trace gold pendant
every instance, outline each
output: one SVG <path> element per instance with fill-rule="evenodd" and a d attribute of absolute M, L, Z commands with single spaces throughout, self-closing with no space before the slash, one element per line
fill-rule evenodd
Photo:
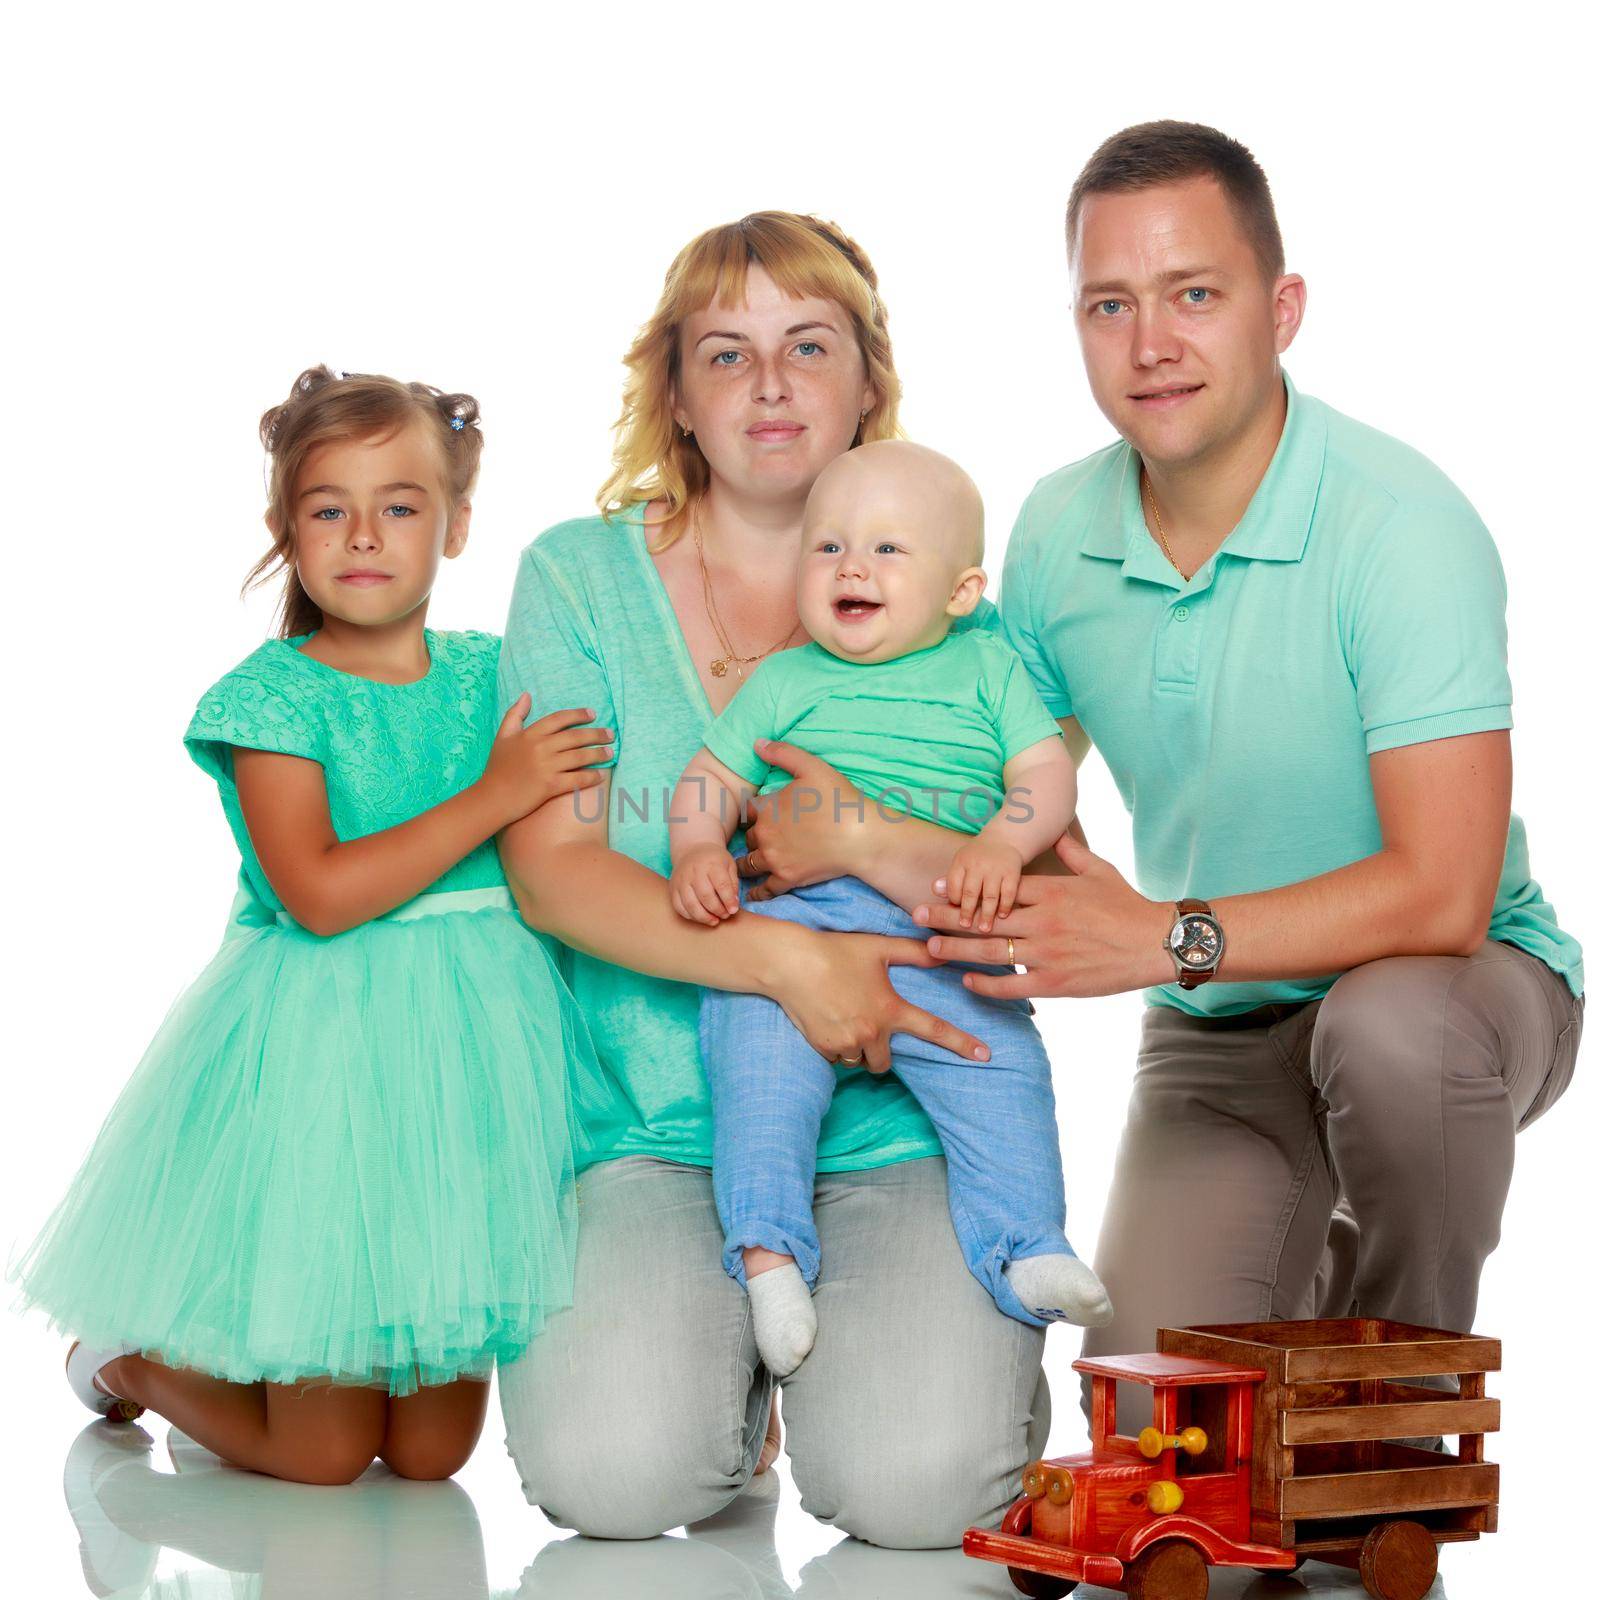
<path fill-rule="evenodd" d="M 720 658 L 710 662 L 709 669 L 714 677 L 719 678 L 724 677 L 728 669 L 728 658 Z"/>

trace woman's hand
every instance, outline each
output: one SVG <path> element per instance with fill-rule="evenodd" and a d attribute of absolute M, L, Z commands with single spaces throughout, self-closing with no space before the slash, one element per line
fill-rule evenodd
<path fill-rule="evenodd" d="M 750 900 L 767 900 L 786 891 L 856 872 L 851 846 L 865 829 L 865 815 L 870 803 L 850 781 L 824 761 L 782 741 L 764 741 L 756 750 L 769 764 L 793 774 L 795 781 L 780 791 L 760 799 L 754 806 L 755 819 L 746 829 L 746 854 L 737 860 L 741 878 L 766 878 L 750 890 Z"/>
<path fill-rule="evenodd" d="M 792 926 L 790 931 L 807 935 L 799 959 L 791 960 L 770 993 L 809 1042 L 826 1060 L 845 1065 L 863 1065 L 874 1074 L 890 1070 L 890 1040 L 894 1033 L 909 1033 L 975 1062 L 987 1062 L 991 1053 L 979 1039 L 903 999 L 891 986 L 886 970 L 889 965 L 938 966 L 920 939 L 803 930 Z"/>
<path fill-rule="evenodd" d="M 507 711 L 497 731 L 480 784 L 504 811 L 502 827 L 534 812 L 552 797 L 600 784 L 604 775 L 593 769 L 610 758 L 613 735 L 611 730 L 580 726 L 593 720 L 593 711 L 586 708 L 554 711 L 524 728 L 522 724 L 532 703 L 526 690 Z"/>

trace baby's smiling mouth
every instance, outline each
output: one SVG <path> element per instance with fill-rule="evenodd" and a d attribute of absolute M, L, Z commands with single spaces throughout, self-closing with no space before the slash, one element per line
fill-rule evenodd
<path fill-rule="evenodd" d="M 840 620 L 849 621 L 861 620 L 881 610 L 881 603 L 854 596 L 844 596 L 834 600 L 833 607 L 835 614 Z"/>

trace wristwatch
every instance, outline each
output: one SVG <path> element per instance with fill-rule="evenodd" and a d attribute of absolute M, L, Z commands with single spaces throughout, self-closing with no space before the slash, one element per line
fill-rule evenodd
<path fill-rule="evenodd" d="M 1165 947 L 1173 959 L 1177 983 L 1182 989 L 1191 990 L 1210 980 L 1218 969 L 1226 947 L 1222 928 L 1208 903 L 1199 899 L 1189 898 L 1176 902 L 1177 918 L 1165 942 Z"/>

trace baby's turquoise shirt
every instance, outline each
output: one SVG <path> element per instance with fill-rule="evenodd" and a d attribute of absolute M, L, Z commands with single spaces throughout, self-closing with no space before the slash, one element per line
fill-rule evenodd
<path fill-rule="evenodd" d="M 712 755 L 764 795 L 789 784 L 789 772 L 769 765 L 752 748 L 758 739 L 785 740 L 824 760 L 887 809 L 910 814 L 964 833 L 974 833 L 1007 804 L 1004 765 L 1029 747 L 1061 735 L 1015 651 L 991 633 L 954 631 L 939 643 L 891 660 L 866 663 L 839 658 L 814 642 L 766 659 L 709 729 L 705 745 Z"/>

